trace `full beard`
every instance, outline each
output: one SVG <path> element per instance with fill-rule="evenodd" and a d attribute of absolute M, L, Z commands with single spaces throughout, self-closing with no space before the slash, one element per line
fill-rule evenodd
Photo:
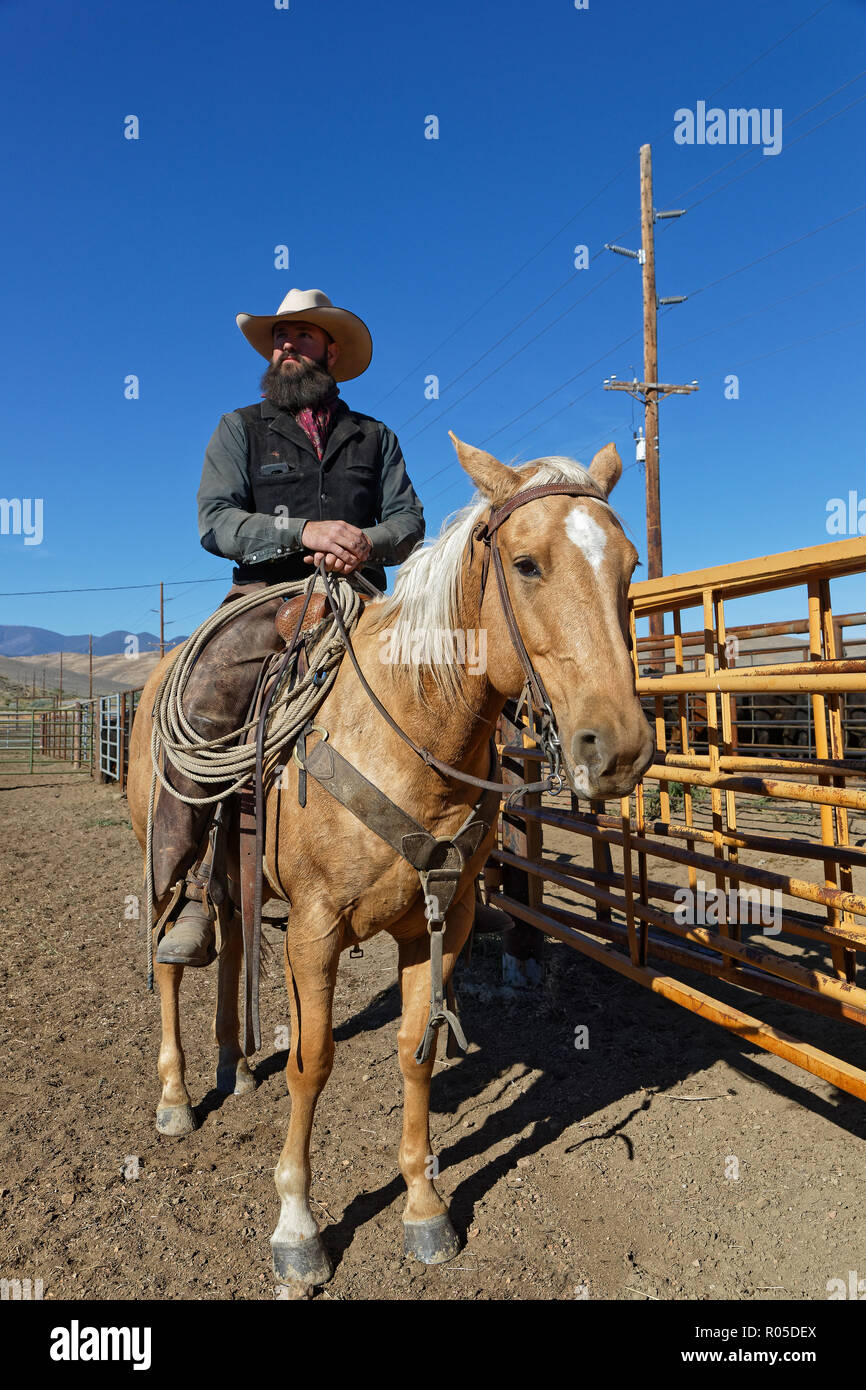
<path fill-rule="evenodd" d="M 264 396 L 276 407 L 292 412 L 309 407 L 316 408 L 337 398 L 338 392 L 335 380 L 324 367 L 307 359 L 300 359 L 295 367 L 286 372 L 282 371 L 282 363 L 286 360 L 285 356 L 270 364 L 261 379 L 261 389 Z"/>

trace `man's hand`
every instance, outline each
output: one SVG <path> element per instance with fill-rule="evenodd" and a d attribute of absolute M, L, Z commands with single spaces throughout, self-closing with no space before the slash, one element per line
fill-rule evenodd
<path fill-rule="evenodd" d="M 362 530 L 342 520 L 306 522 L 301 538 L 302 544 L 314 553 L 304 556 L 304 562 L 312 566 L 317 565 L 324 560 L 326 570 L 346 575 L 350 574 L 368 559 L 372 552 L 372 546 L 368 538 Z"/>

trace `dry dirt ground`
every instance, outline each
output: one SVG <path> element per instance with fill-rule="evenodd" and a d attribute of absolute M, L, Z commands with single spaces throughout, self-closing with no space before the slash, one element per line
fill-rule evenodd
<path fill-rule="evenodd" d="M 401 1256 L 403 1185 L 395 1163 L 401 1116 L 394 945 L 383 935 L 357 961 L 343 957 L 335 1008 L 336 1064 L 317 1114 L 313 1148 L 315 1210 L 338 1269 L 320 1299 L 826 1299 L 828 1280 L 866 1275 L 864 1204 L 866 1105 L 553 942 L 547 943 L 547 988 L 528 999 L 500 986 L 499 939 L 482 939 L 458 977 L 461 1007 L 472 1050 L 461 1061 L 436 1063 L 431 1126 L 441 1165 L 440 1185 L 465 1246 L 453 1263 L 430 1269 Z M 3 1136 L 0 1151 L 0 1276 L 43 1279 L 45 1299 L 272 1299 L 268 1240 L 278 1215 L 272 1172 L 285 1136 L 289 1108 L 277 1031 L 288 1023 L 279 955 L 262 987 L 265 1046 L 256 1059 L 257 1090 L 242 1098 L 222 1098 L 214 1090 L 215 1050 L 209 1039 L 216 971 L 188 971 L 183 986 L 188 1082 L 202 1124 L 193 1136 L 175 1141 L 156 1134 L 158 998 L 145 993 L 145 945 L 141 922 L 123 918 L 127 896 L 140 893 L 141 866 L 124 801 L 115 789 L 50 772 L 0 778 L 0 862 L 2 869 Z M 860 1066 L 866 1066 L 866 1040 L 857 1029 L 721 986 L 711 992 Z M 575 1029 L 589 1029 L 589 1048 L 575 1048 Z"/>

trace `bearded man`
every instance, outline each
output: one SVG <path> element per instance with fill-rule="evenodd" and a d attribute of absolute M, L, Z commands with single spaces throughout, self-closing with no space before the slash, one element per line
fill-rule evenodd
<path fill-rule="evenodd" d="M 234 560 L 233 585 L 224 602 L 267 585 L 308 577 L 319 562 L 338 576 L 359 572 L 381 590 L 386 584 L 384 566 L 401 563 L 424 536 L 423 508 L 410 482 L 396 435 L 380 421 L 347 408 L 336 385 L 365 372 L 373 354 L 369 329 L 358 316 L 335 306 L 321 291 L 292 289 L 273 316 L 237 315 L 237 323 L 250 344 L 270 362 L 261 380 L 262 402 L 223 415 L 206 451 L 198 500 L 200 542 L 210 553 Z M 160 963 L 203 966 L 215 959 L 215 929 L 204 902 L 201 874 L 193 867 L 202 859 L 213 808 L 180 801 L 163 790 L 157 803 L 153 834 L 154 893 L 157 900 L 184 880 L 156 954 Z M 208 739 L 224 736 L 243 724 L 263 659 L 283 645 L 272 624 L 280 598 L 240 615 L 217 632 L 199 657 L 187 687 L 183 710 L 194 729 Z M 206 796 L 214 793 L 167 767 L 168 779 L 183 795 Z"/>

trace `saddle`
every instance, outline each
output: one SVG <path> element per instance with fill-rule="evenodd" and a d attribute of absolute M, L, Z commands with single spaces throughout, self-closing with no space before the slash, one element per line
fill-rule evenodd
<path fill-rule="evenodd" d="M 326 596 L 314 591 L 303 614 L 305 595 L 299 594 L 283 602 L 275 615 L 274 624 L 278 634 L 288 646 L 291 642 L 300 621 L 299 635 L 303 638 L 330 614 Z"/>

